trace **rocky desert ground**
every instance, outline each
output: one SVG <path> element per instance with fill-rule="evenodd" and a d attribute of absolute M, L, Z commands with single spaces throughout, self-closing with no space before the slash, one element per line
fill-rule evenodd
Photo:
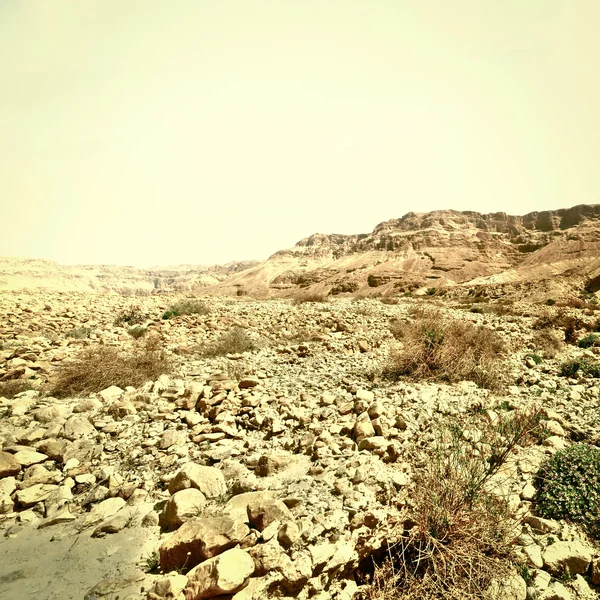
<path fill-rule="evenodd" d="M 592 599 L 600 590 L 600 301 L 597 285 L 598 207 L 578 207 L 525 218 L 448 212 L 409 216 L 377 228 L 373 239 L 312 239 L 257 266 L 235 267 L 211 287 L 177 292 L 167 280 L 149 291 L 148 274 L 134 273 L 123 288 L 123 273 L 104 269 L 105 286 L 73 290 L 68 270 L 59 275 L 43 264 L 34 276 L 13 260 L 0 295 L 0 599 L 168 600 L 297 598 L 302 599 L 374 600 L 416 598 L 482 598 L 508 600 Z"/>
<path fill-rule="evenodd" d="M 461 423 L 461 442 L 484 453 L 490 426 L 538 410 L 540 428 L 534 437 L 519 439 L 491 481 L 491 490 L 508 508 L 513 529 L 506 573 L 498 566 L 499 579 L 480 592 L 491 598 L 595 598 L 600 580 L 600 553 L 592 536 L 576 522 L 541 517 L 537 510 L 535 481 L 538 468 L 555 453 L 574 444 L 599 444 L 600 380 L 594 371 L 563 373 L 567 361 L 599 361 L 600 347 L 564 343 L 564 315 L 575 318 L 575 339 L 582 339 L 600 318 L 592 297 L 578 307 L 428 295 L 390 300 L 348 298 L 297 302 L 240 298 L 129 297 L 79 293 L 6 292 L 1 295 L 0 411 L 0 598 L 13 599 L 233 598 L 246 600 L 273 597 L 338 599 L 395 597 L 368 584 L 374 569 L 381 573 L 398 540 L 420 527 L 414 504 L 432 449 L 447 423 Z M 424 309 L 441 321 L 454 319 L 490 330 L 504 342 L 499 383 L 490 390 L 472 381 L 455 382 L 383 376 L 391 348 L 403 344 L 400 331 L 419 318 Z M 111 384 L 92 392 L 58 394 L 57 377 L 83 352 L 111 348 L 123 353 L 150 340 L 170 365 L 166 372 L 135 386 Z M 199 312 L 176 316 L 164 313 L 183 301 Z M 438 597 L 473 597 L 448 583 L 448 590 Z M 540 341 L 544 336 L 555 341 L 548 350 Z"/>

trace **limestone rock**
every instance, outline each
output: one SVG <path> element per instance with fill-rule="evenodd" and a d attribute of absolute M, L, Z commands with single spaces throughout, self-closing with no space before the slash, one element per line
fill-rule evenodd
<path fill-rule="evenodd" d="M 183 592 L 188 580 L 185 575 L 173 574 L 156 581 L 147 593 L 146 600 L 184 600 L 184 596 Z"/>
<path fill-rule="evenodd" d="M 173 494 L 178 491 L 188 488 L 195 488 L 199 490 L 208 498 L 216 498 L 224 495 L 227 491 L 227 487 L 223 473 L 218 468 L 202 466 L 191 462 L 184 465 L 169 484 L 169 492 Z"/>
<path fill-rule="evenodd" d="M 168 570 L 179 568 L 189 568 L 198 564 L 202 561 L 213 557 L 241 542 L 249 534 L 249 528 L 245 523 L 224 517 L 209 517 L 205 518 L 195 518 L 187 521 L 174 533 L 164 541 L 159 550 L 161 568 Z"/>
<path fill-rule="evenodd" d="M 21 464 L 9 453 L 0 451 L 0 478 L 2 478 L 16 475 L 20 472 L 21 468 Z"/>
<path fill-rule="evenodd" d="M 160 516 L 160 522 L 161 526 L 170 528 L 179 526 L 194 517 L 198 517 L 201 510 L 206 505 L 206 498 L 202 492 L 194 488 L 188 488 L 176 492 L 167 502 Z"/>
<path fill-rule="evenodd" d="M 198 565 L 188 573 L 188 582 L 184 590 L 186 600 L 200 600 L 210 597 L 236 593 L 246 585 L 255 568 L 253 559 L 247 552 L 237 549 L 231 549 Z"/>
<path fill-rule="evenodd" d="M 543 553 L 543 559 L 546 569 L 552 574 L 559 577 L 565 573 L 572 575 L 578 574 L 586 572 L 591 562 L 593 554 L 592 550 L 579 541 L 571 542 L 564 542 L 560 541 L 552 544 L 545 549 Z"/>

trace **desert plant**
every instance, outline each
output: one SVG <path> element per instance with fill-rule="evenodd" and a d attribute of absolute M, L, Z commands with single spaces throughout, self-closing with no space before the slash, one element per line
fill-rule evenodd
<path fill-rule="evenodd" d="M 533 339 L 533 343 L 536 350 L 537 351 L 542 353 L 545 358 L 554 358 L 557 354 L 559 350 L 563 347 L 563 343 L 556 333 L 546 328 L 535 333 Z"/>
<path fill-rule="evenodd" d="M 97 392 L 112 385 L 121 387 L 141 385 L 147 381 L 156 379 L 162 374 L 170 373 L 171 367 L 170 362 L 162 346 L 162 339 L 158 336 L 152 336 L 135 344 L 133 348 L 127 350 L 112 346 L 98 345 L 87 348 L 71 361 L 61 364 L 51 384 L 51 394 L 57 397 Z"/>
<path fill-rule="evenodd" d="M 142 326 L 134 326 L 128 330 L 129 335 L 135 339 L 138 339 L 144 336 L 147 332 L 147 328 Z"/>
<path fill-rule="evenodd" d="M 78 327 L 70 330 L 65 333 L 65 336 L 70 338 L 77 339 L 82 339 L 89 338 L 91 333 L 91 328 L 83 327 Z"/>
<path fill-rule="evenodd" d="M 451 382 L 470 380 L 484 387 L 494 388 L 498 386 L 500 379 L 500 362 L 504 346 L 498 335 L 491 330 L 468 323 L 446 318 L 439 314 L 431 312 L 418 317 L 403 328 L 401 345 L 392 349 L 388 361 L 383 370 L 384 375 L 395 379 L 403 376 L 414 380 L 427 379 Z"/>
<path fill-rule="evenodd" d="M 33 389 L 33 385 L 30 381 L 19 379 L 14 379 L 0 382 L 0 398 L 3 397 L 8 399 L 12 399 L 19 394 L 25 391 Z"/>
<path fill-rule="evenodd" d="M 210 309 L 205 302 L 195 299 L 184 299 L 170 306 L 162 315 L 163 320 L 167 320 L 178 316 L 197 315 L 206 315 L 210 314 Z"/>
<path fill-rule="evenodd" d="M 532 353 L 527 353 L 524 358 L 527 359 L 531 358 L 530 359 L 537 365 L 541 364 L 542 360 L 542 359 L 539 355 Z"/>
<path fill-rule="evenodd" d="M 145 321 L 145 317 L 141 310 L 140 305 L 133 305 L 125 310 L 119 313 L 114 322 L 116 326 L 130 325 L 134 325 L 142 323 Z"/>
<path fill-rule="evenodd" d="M 467 425 L 455 422 L 442 429 L 427 455 L 424 468 L 416 473 L 409 519 L 411 529 L 391 536 L 376 566 L 374 576 L 363 597 L 370 600 L 449 599 L 483 599 L 492 585 L 511 571 L 512 543 L 519 532 L 518 520 L 514 519 L 507 502 L 499 488 L 501 471 L 518 446 L 533 443 L 540 420 L 540 411 L 532 410 L 507 414 L 488 424 L 482 416 Z M 474 426 L 481 434 L 481 443 L 467 442 L 465 433 Z"/>
<path fill-rule="evenodd" d="M 583 375 L 587 375 L 591 377 L 600 377 L 600 362 L 593 362 L 587 359 L 575 359 L 562 363 L 560 370 L 560 376 L 565 377 L 575 377 L 580 371 Z"/>
<path fill-rule="evenodd" d="M 323 293 L 314 291 L 316 292 L 306 292 L 295 296 L 292 300 L 292 305 L 298 305 L 306 303 L 324 303 L 328 301 L 327 296 Z"/>
<path fill-rule="evenodd" d="M 256 342 L 247 333 L 242 327 L 236 327 L 223 334 L 214 342 L 206 346 L 199 351 L 204 357 L 212 357 L 223 356 L 227 354 L 236 354 L 255 350 L 257 346 Z"/>
<path fill-rule="evenodd" d="M 546 300 L 545 304 L 548 306 L 554 306 L 556 304 L 556 300 L 551 298 L 550 298 Z"/>
<path fill-rule="evenodd" d="M 539 513 L 544 517 L 556 519 L 565 519 L 582 525 L 595 537 L 600 537 L 600 449 L 586 444 L 576 444 L 557 452 L 539 469 L 536 479 L 536 503 Z"/>
<path fill-rule="evenodd" d="M 589 334 L 581 338 L 577 341 L 577 346 L 584 349 L 599 345 L 600 345 L 600 336 L 592 334 Z"/>

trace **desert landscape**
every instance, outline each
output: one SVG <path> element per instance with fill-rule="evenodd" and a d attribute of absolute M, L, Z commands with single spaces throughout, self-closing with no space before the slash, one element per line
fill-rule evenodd
<path fill-rule="evenodd" d="M 378 224 L 369 235 L 312 235 L 263 261 L 162 267 L 64 266 L 45 260 L 1 258 L 0 268 L 0 598 L 76 600 L 261 600 L 269 598 L 372 600 L 427 598 L 519 600 L 585 600 L 600 596 L 600 204 L 515 215 L 447 210 L 410 214 Z"/>

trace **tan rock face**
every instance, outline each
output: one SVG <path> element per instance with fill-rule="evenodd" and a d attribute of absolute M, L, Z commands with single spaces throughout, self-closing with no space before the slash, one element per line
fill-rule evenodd
<path fill-rule="evenodd" d="M 247 552 L 237 549 L 231 549 L 219 555 L 200 564 L 188 573 L 188 583 L 184 590 L 186 600 L 198 600 L 237 592 L 246 585 L 255 568 L 253 560 Z"/>
<path fill-rule="evenodd" d="M 160 522 L 161 526 L 169 528 L 176 527 L 195 517 L 199 516 L 200 511 L 206 505 L 206 498 L 202 492 L 194 488 L 189 488 L 178 491 L 168 500 L 160 517 Z"/>
<path fill-rule="evenodd" d="M 224 517 L 192 519 L 183 524 L 174 534 L 165 540 L 159 549 L 161 569 L 168 570 L 179 568 L 190 568 L 207 559 L 212 558 L 222 552 L 231 548 L 243 540 L 249 534 L 249 528 L 245 523 Z"/>
<path fill-rule="evenodd" d="M 543 559 L 545 567 L 552 575 L 559 576 L 565 573 L 572 575 L 584 573 L 586 572 L 591 562 L 593 554 L 592 550 L 580 542 L 557 542 L 547 547 L 543 554 Z"/>
<path fill-rule="evenodd" d="M 228 489 L 223 474 L 220 470 L 213 467 L 206 467 L 192 463 L 188 463 L 177 473 L 169 485 L 169 492 L 173 494 L 178 491 L 188 488 L 195 488 L 199 490 L 208 498 L 215 498 L 224 495 Z"/>
<path fill-rule="evenodd" d="M 16 475 L 20 472 L 21 468 L 21 464 L 9 453 L 0 451 L 0 478 L 12 476 Z"/>

